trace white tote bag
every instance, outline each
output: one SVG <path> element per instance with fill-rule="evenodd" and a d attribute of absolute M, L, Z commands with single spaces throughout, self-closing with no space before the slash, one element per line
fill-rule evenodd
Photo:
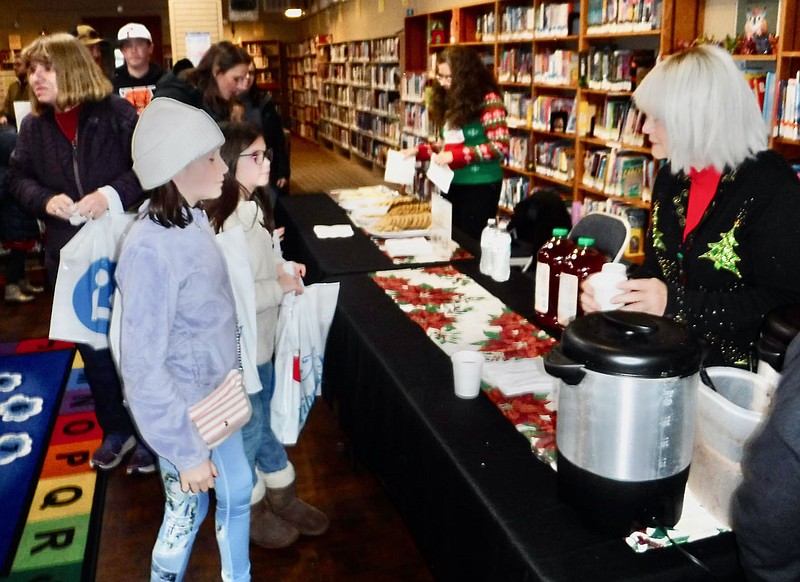
<path fill-rule="evenodd" d="M 216 241 L 221 249 L 226 262 L 236 307 L 240 336 L 241 363 L 243 371 L 243 382 L 249 394 L 258 393 L 262 388 L 257 369 L 257 337 L 256 322 L 255 289 L 254 279 L 249 258 L 248 246 L 245 233 L 241 226 L 236 227 L 216 234 Z"/>
<path fill-rule="evenodd" d="M 271 427 L 277 438 L 286 445 L 295 445 L 316 397 L 320 393 L 324 360 L 325 345 L 338 298 L 339 283 L 326 284 L 316 284 L 305 288 L 302 295 L 288 294 L 284 297 L 278 321 L 275 354 L 275 388 L 271 402 Z"/>
<path fill-rule="evenodd" d="M 114 273 L 123 235 L 134 219 L 136 214 L 114 213 L 107 211 L 97 219 L 88 221 L 80 230 L 61 250 L 53 302 L 49 338 L 87 344 L 96 349 L 108 348 L 108 334 L 112 309 L 112 299 L 115 288 Z"/>

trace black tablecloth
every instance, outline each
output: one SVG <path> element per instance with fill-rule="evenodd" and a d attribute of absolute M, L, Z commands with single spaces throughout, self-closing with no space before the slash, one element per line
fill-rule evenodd
<path fill-rule="evenodd" d="M 307 284 L 324 281 L 335 281 L 345 275 L 372 272 L 380 270 L 403 268 L 407 265 L 395 265 L 360 228 L 354 227 L 354 236 L 345 238 L 319 239 L 313 231 L 315 225 L 352 224 L 346 212 L 325 193 L 279 197 L 276 207 L 276 225 L 287 227 L 282 247 L 286 258 L 306 264 L 307 274 L 304 280 Z M 474 242 L 456 231 L 453 236 L 461 246 L 473 253 L 477 252 Z"/>
<path fill-rule="evenodd" d="M 484 394 L 475 400 L 461 400 L 454 396 L 451 362 L 367 275 L 341 277 L 341 292 L 326 351 L 323 394 L 338 406 L 342 428 L 349 434 L 354 453 L 382 482 L 401 513 L 437 579 L 466 581 L 537 580 L 587 581 L 592 580 L 620 580 L 681 581 L 709 579 L 709 575 L 672 547 L 636 555 L 621 539 L 605 537 L 586 528 L 572 509 L 557 500 L 555 473 L 533 455 L 527 442 Z M 739 580 L 734 537 L 727 534 L 690 544 L 686 547 L 723 579 Z M 528 314 L 533 300 L 531 279 L 516 272 L 509 283 L 484 285 L 511 307 Z M 476 274 L 477 266 L 471 263 L 457 266 L 484 284 L 486 279 Z"/>
<path fill-rule="evenodd" d="M 286 258 L 305 263 L 307 268 L 306 283 L 335 280 L 343 275 L 370 272 L 394 267 L 392 261 L 380 251 L 371 239 L 359 229 L 354 227 L 354 236 L 345 238 L 319 239 L 312 229 L 316 225 L 352 224 L 345 211 L 341 208 L 326 194 L 310 194 L 280 197 L 276 206 L 276 225 L 287 227 L 282 247 Z"/>

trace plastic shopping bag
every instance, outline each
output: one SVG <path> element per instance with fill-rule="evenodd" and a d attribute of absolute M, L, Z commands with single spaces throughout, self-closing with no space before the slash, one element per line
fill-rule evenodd
<path fill-rule="evenodd" d="M 105 212 L 100 218 L 88 221 L 72 239 L 61 250 L 50 325 L 49 338 L 87 344 L 96 349 L 108 348 L 108 334 L 115 286 L 114 273 L 123 235 L 134 219 L 134 214 Z"/>
<path fill-rule="evenodd" d="M 303 295 L 288 294 L 284 298 L 278 321 L 275 354 L 275 388 L 271 402 L 271 427 L 277 438 L 283 443 L 289 445 L 295 444 L 305 423 L 316 396 L 321 389 L 325 345 L 338 298 L 339 283 L 317 284 L 305 288 Z"/>

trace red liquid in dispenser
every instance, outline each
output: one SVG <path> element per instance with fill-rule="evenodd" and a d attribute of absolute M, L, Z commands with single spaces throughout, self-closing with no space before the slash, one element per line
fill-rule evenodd
<path fill-rule="evenodd" d="M 535 311 L 535 320 L 540 326 L 553 328 L 558 326 L 557 314 L 558 302 L 559 279 L 564 260 L 576 247 L 575 243 L 567 237 L 569 231 L 565 228 L 556 228 L 552 230 L 553 237 L 541 247 L 537 253 L 534 305 Z"/>
<path fill-rule="evenodd" d="M 557 318 L 558 325 L 565 327 L 577 316 L 584 315 L 579 303 L 580 285 L 589 275 L 601 271 L 603 264 L 607 262 L 606 257 L 594 247 L 594 238 L 582 237 L 577 240 L 577 247 L 564 259 L 559 282 Z"/>

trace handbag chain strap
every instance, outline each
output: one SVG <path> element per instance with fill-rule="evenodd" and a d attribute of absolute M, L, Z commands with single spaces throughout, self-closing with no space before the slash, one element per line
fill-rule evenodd
<path fill-rule="evenodd" d="M 237 319 L 236 324 L 236 337 L 237 349 L 238 371 L 243 374 L 242 352 L 241 347 L 241 328 Z"/>

